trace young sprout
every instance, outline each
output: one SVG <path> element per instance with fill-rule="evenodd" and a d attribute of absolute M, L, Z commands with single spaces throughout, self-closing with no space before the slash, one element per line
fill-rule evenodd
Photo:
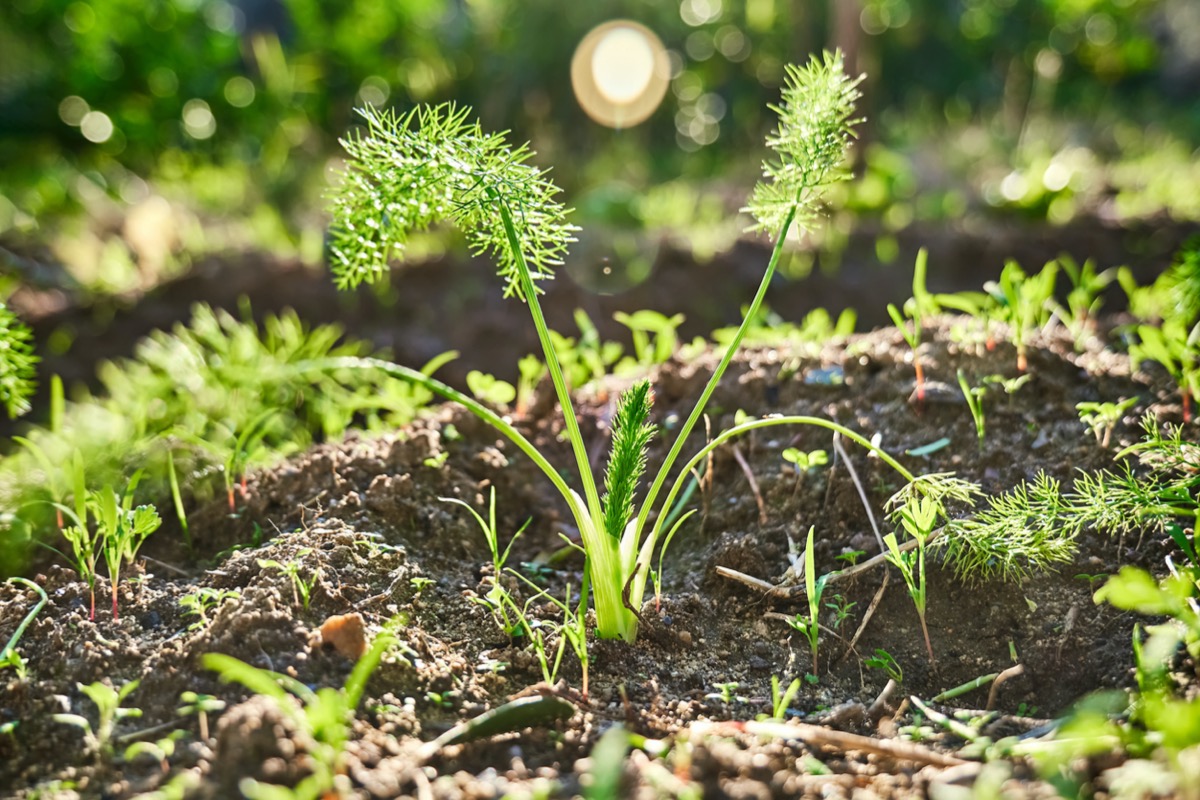
<path fill-rule="evenodd" d="M 39 596 L 39 600 L 24 617 L 0 652 L 0 670 L 11 666 L 16 672 L 18 679 L 23 681 L 26 676 L 26 663 L 17 650 L 17 645 L 29 625 L 47 603 L 49 598 L 42 587 L 28 579 L 20 577 L 12 577 L 7 579 L 6 583 L 20 583 L 30 588 Z"/>
<path fill-rule="evenodd" d="M 1058 308 L 1058 312 L 1074 338 L 1076 350 L 1082 350 L 1085 339 L 1094 327 L 1094 320 L 1103 302 L 1102 294 L 1105 288 L 1117 278 L 1117 270 L 1113 267 L 1097 273 L 1093 260 L 1089 259 L 1081 266 L 1069 257 L 1063 256 L 1057 261 L 1072 284 L 1067 297 L 1067 309 Z"/>
<path fill-rule="evenodd" d="M 492 559 L 492 573 L 487 579 L 492 586 L 483 598 L 478 598 L 480 604 L 489 608 L 500 627 L 506 635 L 512 637 L 518 635 L 522 630 L 520 615 L 509 617 L 510 608 L 520 610 L 505 588 L 501 580 L 505 570 L 505 566 L 513 545 L 532 520 L 527 520 L 513 535 L 506 547 L 501 551 L 496 519 L 495 489 L 493 485 L 489 490 L 488 516 L 486 520 L 467 503 L 457 498 L 438 498 L 443 502 L 459 505 L 467 509 L 479 526 L 482 531 Z"/>
<path fill-rule="evenodd" d="M 633 351 L 638 365 L 645 367 L 665 363 L 675 352 L 678 342 L 676 331 L 685 319 L 683 313 L 669 317 L 654 310 L 643 310 L 630 314 L 619 312 L 614 313 L 613 318 L 619 323 L 630 329 L 633 341 Z"/>
<path fill-rule="evenodd" d="M 1101 447 L 1108 448 L 1113 431 L 1126 412 L 1137 403 L 1137 396 L 1117 402 L 1081 402 L 1076 404 L 1076 409 L 1081 423 L 1090 429 Z"/>
<path fill-rule="evenodd" d="M 349 166 L 333 199 L 331 265 L 340 289 L 382 277 L 391 255 L 401 252 L 410 234 L 445 218 L 457 224 L 475 251 L 493 255 L 507 295 L 525 302 L 538 337 L 576 465 L 578 491 L 511 423 L 477 401 L 415 370 L 371 359 L 327 359 L 310 361 L 308 369 L 370 368 L 412 381 L 464 406 L 507 437 L 540 468 L 565 501 L 582 540 L 595 609 L 597 636 L 634 641 L 653 554 L 665 533 L 663 524 L 696 464 L 727 440 L 760 427 L 782 424 L 811 424 L 839 431 L 911 479 L 903 467 L 859 435 L 823 418 L 794 416 L 751 420 L 718 435 L 678 471 L 673 468 L 764 300 L 793 225 L 809 227 L 817 216 L 827 187 L 848 177 L 843 164 L 853 132 L 858 81 L 845 76 L 840 55 L 827 55 L 802 68 L 788 66 L 777 127 L 767 141 L 778 157 L 766 163 L 747 209 L 756 220 L 755 229 L 772 233 L 776 244 L 748 311 L 651 481 L 638 507 L 633 500 L 645 468 L 645 448 L 656 430 L 649 420 L 653 397 L 646 382 L 637 383 L 620 397 L 602 498 L 554 341 L 541 309 L 537 281 L 551 278 L 576 230 L 566 222 L 566 209 L 554 199 L 558 190 L 543 171 L 526 164 L 532 153 L 525 147 L 512 149 L 500 134 L 486 134 L 467 112 L 451 105 L 419 108 L 403 117 L 369 107 L 362 112 L 367 130 L 344 141 Z M 674 474 L 674 481 L 660 503 L 660 495 Z"/>
<path fill-rule="evenodd" d="M 979 450 L 983 451 L 986 432 L 985 425 L 985 417 L 983 405 L 983 399 L 987 392 L 986 386 L 971 387 L 968 382 L 961 367 L 957 372 L 957 380 L 973 419 L 977 435 Z"/>
<path fill-rule="evenodd" d="M 783 719 L 801 685 L 801 681 L 798 677 L 790 683 L 786 690 L 781 691 L 779 677 L 773 675 L 771 681 L 772 719 L 777 720 Z"/>
<path fill-rule="evenodd" d="M 982 385 L 999 385 L 1008 398 L 1009 407 L 1011 408 L 1013 396 L 1024 386 L 1032 380 L 1033 376 L 1027 373 L 1011 378 L 1007 378 L 1002 375 L 996 374 L 985 376 L 982 380 Z"/>
<path fill-rule="evenodd" d="M 921 343 L 923 319 L 938 313 L 937 297 L 926 290 L 927 252 L 923 247 L 918 253 L 914 267 L 913 288 L 913 296 L 904 303 L 903 313 L 893 304 L 888 305 L 887 310 L 897 328 L 911 349 L 916 377 L 916 397 L 919 404 L 925 401 L 925 383 L 923 366 L 920 358 L 919 349 Z M 912 321 L 912 329 L 909 329 L 906 319 Z"/>
<path fill-rule="evenodd" d="M 257 559 L 258 566 L 262 569 L 273 569 L 289 578 L 293 591 L 293 600 L 295 605 L 308 609 L 311 597 L 311 590 L 321 576 L 322 572 L 319 568 L 307 577 L 302 574 L 304 568 L 300 558 L 313 552 L 312 548 L 302 548 L 295 553 L 297 557 L 285 563 L 272 559 Z"/>
<path fill-rule="evenodd" d="M 794 465 L 797 476 L 794 491 L 798 489 L 806 474 L 811 471 L 828 463 L 828 453 L 824 450 L 817 450 L 806 452 L 796 448 L 786 448 L 781 455 L 784 460 Z"/>
<path fill-rule="evenodd" d="M 465 378 L 469 390 L 476 399 L 499 406 L 505 406 L 513 401 L 517 395 L 516 388 L 506 381 L 498 379 L 493 375 L 476 370 L 470 370 Z"/>
<path fill-rule="evenodd" d="M 1017 352 L 1017 370 L 1023 374 L 1028 369 L 1027 350 L 1027 340 L 1032 331 L 1046 324 L 1050 317 L 1058 266 L 1056 262 L 1049 262 L 1037 275 L 1027 275 L 1016 262 L 1010 260 L 1004 265 L 998 282 L 988 281 L 984 288 L 999 303 L 999 317 L 1008 324 L 1012 340 Z"/>
<path fill-rule="evenodd" d="M 90 749 L 106 757 L 111 757 L 113 750 L 113 734 L 117 723 L 122 719 L 139 717 L 143 714 L 139 708 L 121 708 L 121 702 L 138 687 L 140 681 L 134 680 L 124 684 L 119 690 L 98 681 L 89 685 L 77 684 L 78 689 L 92 701 L 97 711 L 97 724 L 94 728 L 88 719 L 80 715 L 65 713 L 53 714 L 53 720 L 81 728 Z"/>
<path fill-rule="evenodd" d="M 812 675 L 818 675 L 819 620 L 820 601 L 825 581 L 815 577 L 815 563 L 813 543 L 815 526 L 810 526 L 807 536 L 806 550 L 803 557 L 805 586 L 808 604 L 808 615 L 807 619 L 798 614 L 787 623 L 806 637 L 809 643 L 812 660 Z"/>
<path fill-rule="evenodd" d="M 209 624 L 208 612 L 219 607 L 227 600 L 240 600 L 240 593 L 236 590 L 224 590 L 207 587 L 201 587 L 197 591 L 180 598 L 179 603 L 185 610 L 185 612 L 199 618 L 189 626 L 188 630 L 199 630 L 204 628 Z"/>
<path fill-rule="evenodd" d="M 916 542 L 916 548 L 905 550 L 898 545 L 896 533 L 890 532 L 883 537 L 886 548 L 884 555 L 887 560 L 899 569 L 918 614 L 931 664 L 936 664 L 926 621 L 927 584 L 925 567 L 928 546 L 939 523 L 949 519 L 945 501 L 953 500 L 970 505 L 978 491 L 976 486 L 944 473 L 933 473 L 915 479 L 889 499 L 888 503 L 893 521 Z"/>
<path fill-rule="evenodd" d="M 1200 322 L 1189 322 L 1178 316 L 1172 316 L 1163 320 L 1162 326 L 1140 325 L 1136 328 L 1137 342 L 1130 346 L 1130 358 L 1134 365 L 1149 360 L 1160 364 L 1178 385 L 1182 400 L 1184 423 L 1192 421 L 1191 405 L 1193 397 L 1200 395 Z"/>
<path fill-rule="evenodd" d="M 96 564 L 102 556 L 108 569 L 111 591 L 113 620 L 118 619 L 118 584 L 122 562 L 132 565 L 143 541 L 161 525 L 161 519 L 152 504 L 133 507 L 133 496 L 141 475 L 140 471 L 131 478 L 123 495 L 119 496 L 110 485 L 98 491 L 89 491 L 85 489 L 83 468 L 77 451 L 73 471 L 75 501 L 73 509 L 60 504 L 55 505 L 72 522 L 61 530 L 71 547 L 73 559 L 77 572 L 88 585 L 91 597 L 89 620 L 95 618 L 95 590 Z M 89 524 L 89 519 L 94 521 L 94 530 Z"/>
<path fill-rule="evenodd" d="M 903 683 L 903 670 L 893 656 L 887 651 L 881 648 L 877 648 L 874 655 L 864 659 L 864 665 L 870 669 L 879 669 L 884 671 L 890 679 L 894 680 L 898 684 Z"/>

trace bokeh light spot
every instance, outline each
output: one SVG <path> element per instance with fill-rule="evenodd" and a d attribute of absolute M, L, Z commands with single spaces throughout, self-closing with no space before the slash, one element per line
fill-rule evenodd
<path fill-rule="evenodd" d="M 224 97 L 229 104 L 238 108 L 243 108 L 252 104 L 256 95 L 254 83 L 244 76 L 234 76 L 227 81 L 224 87 Z"/>
<path fill-rule="evenodd" d="M 653 76 L 654 66 L 654 54 L 646 37 L 633 28 L 621 26 L 612 29 L 601 38 L 592 53 L 591 66 L 597 89 L 606 99 L 617 104 L 628 104 L 644 93 Z"/>
<path fill-rule="evenodd" d="M 645 26 L 627 20 L 616 20 L 602 24 L 588 33 L 578 46 L 572 60 L 571 72 L 572 84 L 577 100 L 589 117 L 601 124 L 615 128 L 629 127 L 644 121 L 660 104 L 667 89 L 671 71 L 670 60 L 659 38 Z"/>
<path fill-rule="evenodd" d="M 193 138 L 199 140 L 208 139 L 214 135 L 216 128 L 215 119 L 207 102 L 201 99 L 191 99 L 183 107 L 182 120 L 186 133 Z"/>
<path fill-rule="evenodd" d="M 82 98 L 76 95 L 72 95 L 64 98 L 60 103 L 58 109 L 60 119 L 65 123 L 72 126 L 79 126 L 85 116 L 90 110 L 88 103 Z"/>
<path fill-rule="evenodd" d="M 114 130 L 114 126 L 110 118 L 102 112 L 93 110 L 86 113 L 80 121 L 81 134 L 89 141 L 95 143 L 104 143 L 112 137 Z"/>

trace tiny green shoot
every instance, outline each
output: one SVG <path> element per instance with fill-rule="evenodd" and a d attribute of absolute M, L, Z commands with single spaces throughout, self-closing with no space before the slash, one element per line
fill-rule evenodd
<path fill-rule="evenodd" d="M 1081 402 L 1076 404 L 1080 422 L 1092 432 L 1098 444 L 1105 449 L 1109 446 L 1112 434 L 1126 412 L 1130 410 L 1137 402 L 1137 396 L 1116 402 Z"/>
<path fill-rule="evenodd" d="M 869 656 L 864 659 L 864 665 L 870 669 L 878 669 L 884 671 L 890 679 L 894 680 L 897 684 L 903 683 L 903 671 L 896 659 L 887 650 L 880 648 L 876 648 L 873 656 Z"/>
<path fill-rule="evenodd" d="M 135 708 L 123 708 L 120 703 L 138 687 L 140 681 L 134 680 L 123 684 L 118 690 L 102 682 L 95 682 L 89 685 L 77 684 L 78 689 L 91 700 L 97 710 L 97 723 L 94 728 L 89 719 L 80 715 L 66 713 L 54 714 L 53 719 L 58 722 L 78 727 L 83 731 L 89 749 L 107 758 L 111 758 L 113 753 L 113 736 L 116 725 L 120 720 L 142 716 L 142 710 Z"/>
<path fill-rule="evenodd" d="M 26 663 L 17 650 L 17 646 L 25 631 L 37 615 L 48 602 L 48 598 L 43 588 L 31 580 L 21 577 L 12 577 L 7 579 L 5 583 L 17 583 L 25 585 L 31 589 L 39 596 L 38 600 L 22 620 L 0 652 L 0 669 L 11 667 L 15 670 L 19 680 L 24 680 L 26 676 Z"/>
<path fill-rule="evenodd" d="M 911 349 L 916 379 L 916 397 L 919 404 L 925 401 L 925 375 L 919 351 L 922 338 L 923 319 L 936 314 L 938 310 L 936 297 L 926 289 L 927 252 L 923 247 L 918 253 L 914 266 L 913 295 L 904 305 L 903 312 L 893 304 L 888 304 L 887 309 L 896 327 Z M 912 324 L 911 330 L 908 325 L 910 320 Z"/>
<path fill-rule="evenodd" d="M 289 579 L 293 592 L 294 605 L 301 606 L 307 611 L 310 602 L 312 589 L 321 576 L 322 572 L 319 568 L 306 577 L 303 573 L 304 568 L 300 558 L 313 552 L 312 548 L 302 548 L 296 552 L 296 557 L 284 563 L 274 559 L 257 559 L 258 566 L 262 569 L 271 569 L 276 570 Z"/>
<path fill-rule="evenodd" d="M 987 391 L 986 386 L 971 387 L 968 382 L 961 367 L 957 372 L 957 380 L 972 417 L 977 435 L 979 450 L 983 452 L 986 433 L 986 424 L 983 401 Z"/>
<path fill-rule="evenodd" d="M 807 619 L 798 614 L 788 620 L 788 624 L 803 635 L 808 641 L 812 658 L 812 674 L 818 674 L 819 618 L 820 603 L 824 582 L 817 579 L 815 575 L 814 538 L 815 526 L 810 526 L 807 536 L 807 543 L 803 558 L 805 586 L 808 604 L 808 615 Z"/>

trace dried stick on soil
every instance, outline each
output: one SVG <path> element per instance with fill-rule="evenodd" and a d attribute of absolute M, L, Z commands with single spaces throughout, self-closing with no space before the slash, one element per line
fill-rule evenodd
<path fill-rule="evenodd" d="M 990 711 L 994 708 L 998 692 L 998 687 L 1004 682 L 1010 678 L 1015 677 L 1024 673 L 1024 669 L 1023 665 L 1018 664 L 1003 671 L 996 676 L 989 691 L 987 704 L 985 710 Z"/>
<path fill-rule="evenodd" d="M 728 579 L 734 580 L 761 591 L 775 599 L 791 599 L 804 596 L 804 585 L 776 585 L 727 567 L 719 566 L 716 569 L 717 574 Z M 885 556 L 882 553 L 866 561 L 845 569 L 829 573 L 825 577 L 827 589 L 831 583 L 857 575 L 868 570 L 887 563 Z M 899 546 L 899 551 L 904 552 L 916 548 L 918 542 L 914 539 L 910 539 Z M 927 542 L 931 541 L 941 530 L 932 533 Z"/>
<path fill-rule="evenodd" d="M 735 458 L 747 479 L 757 504 L 759 515 L 759 523 L 764 526 L 768 523 L 768 519 L 765 504 L 755 477 L 739 446 L 733 444 L 732 449 Z"/>
<path fill-rule="evenodd" d="M 873 723 L 877 723 L 887 712 L 887 704 L 897 688 L 898 685 L 895 679 L 889 678 L 888 682 L 867 710 L 867 716 Z"/>
<path fill-rule="evenodd" d="M 851 652 L 856 652 L 856 646 L 879 605 L 884 595 L 890 579 L 890 573 L 885 572 L 883 581 L 868 607 L 856 631 L 844 653 L 838 660 L 838 664 L 842 663 Z"/>
<path fill-rule="evenodd" d="M 961 759 L 909 742 L 898 740 L 878 739 L 798 722 L 747 721 L 743 723 L 711 723 L 693 725 L 692 732 L 722 735 L 739 730 L 752 735 L 802 741 L 805 745 L 832 747 L 845 752 L 857 751 L 882 755 L 926 765 L 949 767 L 967 763 Z"/>
<path fill-rule="evenodd" d="M 862 483 L 844 446 L 841 442 L 841 434 L 835 432 L 833 436 L 833 447 L 844 463 L 858 493 L 863 506 L 866 512 L 879 546 L 880 553 L 885 553 L 887 549 L 884 543 L 874 514 Z"/>

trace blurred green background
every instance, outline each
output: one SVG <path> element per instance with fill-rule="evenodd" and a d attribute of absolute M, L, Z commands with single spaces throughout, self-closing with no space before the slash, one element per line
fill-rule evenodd
<path fill-rule="evenodd" d="M 369 103 L 407 109 L 415 103 L 452 100 L 475 107 L 486 128 L 511 130 L 516 141 L 529 140 L 577 210 L 576 223 L 666 237 L 704 257 L 731 245 L 744 226 L 735 213 L 754 183 L 785 66 L 823 48 L 842 47 L 853 69 L 868 73 L 856 180 L 842 188 L 843 228 L 865 218 L 891 232 L 919 221 L 953 221 L 1011 214 L 1057 226 L 1086 215 L 1108 220 L 1200 220 L 1200 8 L 1196 0 L 602 0 L 585 4 L 533 0 L 6 0 L 0 10 L 0 261 L 10 280 L 38 280 L 40 266 L 64 265 L 72 281 L 95 292 L 119 292 L 156 283 L 206 253 L 253 249 L 317 263 L 322 255 L 324 189 L 338 165 L 338 137 L 354 124 L 354 107 Z M 633 18 L 656 32 L 669 52 L 672 78 L 664 102 L 644 124 L 622 132 L 598 126 L 584 115 L 572 94 L 569 60 L 588 29 L 613 18 Z"/>

